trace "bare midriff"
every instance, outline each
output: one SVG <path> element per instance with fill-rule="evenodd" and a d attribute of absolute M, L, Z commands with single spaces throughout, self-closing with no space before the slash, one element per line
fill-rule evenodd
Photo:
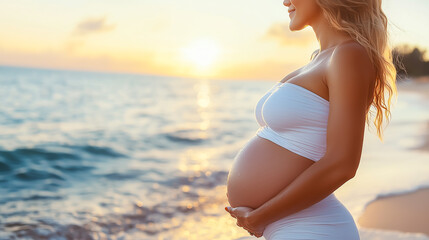
<path fill-rule="evenodd" d="M 239 152 L 236 156 L 228 176 L 227 185 L 227 195 L 230 206 L 235 207 L 241 206 L 257 208 L 276 195 L 287 186 L 306 169 L 315 162 L 288 150 L 268 140 L 255 135 Z"/>

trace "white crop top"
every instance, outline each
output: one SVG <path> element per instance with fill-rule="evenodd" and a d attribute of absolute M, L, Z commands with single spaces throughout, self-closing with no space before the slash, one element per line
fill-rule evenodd
<path fill-rule="evenodd" d="M 256 105 L 255 110 L 256 119 L 260 127 L 255 134 L 261 137 L 271 141 L 295 153 L 311 160 L 316 161 L 323 157 L 326 151 L 326 140 L 327 126 L 329 111 L 329 102 L 323 98 L 307 89 L 296 84 L 277 82 L 259 101 Z"/>

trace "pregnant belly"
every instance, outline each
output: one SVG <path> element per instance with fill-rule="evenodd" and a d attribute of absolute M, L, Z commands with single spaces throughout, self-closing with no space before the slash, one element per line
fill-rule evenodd
<path fill-rule="evenodd" d="M 313 164 L 313 161 L 290 151 L 266 139 L 260 137 L 256 135 L 242 148 L 235 158 L 233 165 L 229 173 L 227 183 L 227 194 L 229 203 L 232 207 L 243 206 L 257 208 L 264 203 L 276 195 L 290 183 L 307 168 Z"/>

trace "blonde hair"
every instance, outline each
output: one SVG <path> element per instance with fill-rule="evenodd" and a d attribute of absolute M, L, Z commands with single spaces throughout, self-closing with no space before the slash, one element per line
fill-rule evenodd
<path fill-rule="evenodd" d="M 375 69 L 376 75 L 374 90 L 373 100 L 371 104 L 376 110 L 376 115 L 373 122 L 377 129 L 377 134 L 381 141 L 383 141 L 382 125 L 384 117 L 389 121 L 391 117 L 390 109 L 393 95 L 397 98 L 396 77 L 397 73 L 393 61 L 392 50 L 388 43 L 387 18 L 381 8 L 382 0 L 315 0 L 322 9 L 324 16 L 335 29 L 346 32 L 361 45 L 365 48 Z M 372 114 L 369 110 L 366 115 L 366 122 L 369 127 L 369 121 Z M 387 102 L 385 96 L 386 90 L 388 94 Z"/>

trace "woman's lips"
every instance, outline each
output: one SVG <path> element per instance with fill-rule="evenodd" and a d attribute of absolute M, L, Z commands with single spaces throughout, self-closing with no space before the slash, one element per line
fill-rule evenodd
<path fill-rule="evenodd" d="M 293 10 L 289 12 L 289 16 L 294 12 L 296 11 L 294 10 Z"/>

